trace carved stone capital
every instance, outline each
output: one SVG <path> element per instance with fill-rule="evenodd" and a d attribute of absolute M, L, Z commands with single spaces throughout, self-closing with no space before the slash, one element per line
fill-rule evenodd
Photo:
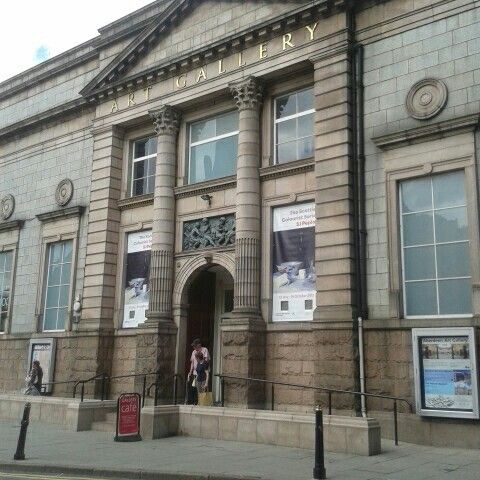
<path fill-rule="evenodd" d="M 157 135 L 167 134 L 169 135 L 176 136 L 178 133 L 182 116 L 182 112 L 176 108 L 168 105 L 164 105 L 157 110 L 149 112 L 150 116 L 153 121 L 155 131 Z"/>
<path fill-rule="evenodd" d="M 238 110 L 249 109 L 257 109 L 262 105 L 263 90 L 263 86 L 256 77 L 251 76 L 246 79 L 230 84 L 230 90 L 235 100 Z"/>

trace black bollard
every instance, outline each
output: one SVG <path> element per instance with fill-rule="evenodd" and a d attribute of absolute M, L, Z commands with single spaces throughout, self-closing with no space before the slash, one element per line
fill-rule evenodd
<path fill-rule="evenodd" d="M 323 431 L 323 416 L 321 408 L 318 405 L 315 410 L 315 465 L 313 471 L 313 478 L 316 480 L 321 480 L 326 479 L 326 474 L 324 462 L 324 454 Z"/>
<path fill-rule="evenodd" d="M 18 440 L 16 453 L 14 455 L 14 460 L 25 460 L 25 453 L 24 453 L 26 437 L 27 430 L 29 423 L 29 418 L 31 405 L 29 402 L 25 404 L 19 437 Z"/>

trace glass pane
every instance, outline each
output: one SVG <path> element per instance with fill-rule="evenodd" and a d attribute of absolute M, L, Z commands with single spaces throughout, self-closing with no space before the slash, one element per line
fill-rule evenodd
<path fill-rule="evenodd" d="M 5 331 L 6 321 L 7 316 L 7 312 L 1 312 L 0 315 L 0 332 L 1 332 Z"/>
<path fill-rule="evenodd" d="M 433 178 L 433 184 L 434 202 L 435 208 L 439 208 L 466 204 L 464 180 L 464 175 L 463 171 L 458 171 L 440 175 L 435 175 Z"/>
<path fill-rule="evenodd" d="M 60 278 L 62 266 L 59 264 L 55 265 L 50 266 L 48 274 L 48 285 L 59 285 L 60 283 Z"/>
<path fill-rule="evenodd" d="M 305 138 L 298 140 L 297 144 L 298 148 L 297 153 L 297 159 L 299 159 L 308 158 L 313 156 L 313 137 L 305 137 Z"/>
<path fill-rule="evenodd" d="M 296 113 L 296 94 L 290 94 L 292 95 L 287 95 L 276 100 L 276 119 L 283 118 L 292 115 Z"/>
<path fill-rule="evenodd" d="M 460 207 L 443 210 L 439 210 L 435 211 L 435 218 L 436 240 L 438 242 L 444 242 L 462 240 L 466 240 L 468 237 L 467 225 L 468 226 L 467 212 L 466 207 Z"/>
<path fill-rule="evenodd" d="M 154 186 L 155 178 L 154 176 L 150 176 L 145 178 L 145 194 L 149 194 L 154 192 Z"/>
<path fill-rule="evenodd" d="M 401 193 L 402 213 L 414 212 L 433 208 L 432 207 L 431 188 L 431 181 L 427 178 L 421 178 L 417 179 L 405 181 L 401 183 Z"/>
<path fill-rule="evenodd" d="M 44 313 L 44 324 L 43 329 L 46 330 L 53 330 L 57 329 L 56 325 L 57 321 L 57 309 L 46 309 Z"/>
<path fill-rule="evenodd" d="M 143 179 L 138 179 L 140 180 L 135 180 L 133 183 L 133 194 L 134 196 L 138 195 L 142 195 L 146 192 L 144 192 L 145 180 Z"/>
<path fill-rule="evenodd" d="M 68 305 L 69 285 L 65 285 L 61 287 L 60 286 L 59 293 L 60 291 L 59 302 L 58 306 L 63 307 L 68 306 Z"/>
<path fill-rule="evenodd" d="M 313 114 L 314 113 L 302 116 L 297 118 L 298 124 L 298 137 L 302 137 L 309 136 L 313 135 L 313 125 L 314 121 Z"/>
<path fill-rule="evenodd" d="M 210 138 L 215 137 L 216 128 L 215 126 L 216 122 L 215 118 L 207 120 L 201 121 L 191 124 L 191 142 L 193 143 Z"/>
<path fill-rule="evenodd" d="M 439 298 L 440 314 L 471 314 L 472 310 L 471 301 L 471 283 L 470 279 L 458 279 L 454 280 L 443 280 L 439 281 Z"/>
<path fill-rule="evenodd" d="M 314 103 L 313 88 L 309 88 L 309 89 L 301 91 L 297 93 L 298 107 L 298 112 L 303 112 L 301 111 L 309 110 L 314 108 Z"/>
<path fill-rule="evenodd" d="M 134 163 L 134 170 L 133 175 L 134 179 L 144 178 L 142 177 L 146 176 L 146 166 L 147 160 L 142 160 L 144 161 L 138 161 Z"/>
<path fill-rule="evenodd" d="M 406 293 L 406 314 L 410 316 L 419 315 L 437 315 L 436 292 L 435 281 L 430 282 L 412 282 L 406 283 L 405 289 Z"/>
<path fill-rule="evenodd" d="M 73 242 L 71 241 L 66 241 L 64 244 L 64 251 L 63 258 L 63 262 L 71 262 L 72 260 L 72 254 Z"/>
<path fill-rule="evenodd" d="M 2 259 L 0 254 L 0 271 L 2 271 L 2 263 L 4 266 L 3 271 L 9 272 L 12 270 L 13 254 L 12 252 L 5 252 L 3 254 L 5 261 L 3 264 Z"/>
<path fill-rule="evenodd" d="M 67 263 L 62 266 L 61 284 L 64 285 L 68 285 L 70 284 L 71 270 L 71 263 Z"/>
<path fill-rule="evenodd" d="M 292 141 L 294 142 L 285 143 L 277 146 L 277 159 L 278 163 L 283 163 L 291 161 L 296 159 L 297 154 L 296 149 L 297 151 L 297 141 Z"/>
<path fill-rule="evenodd" d="M 403 224 L 403 242 L 404 246 L 427 244 L 432 244 L 434 240 L 433 237 L 433 217 L 432 212 L 426 212 L 422 213 L 417 213 L 402 216 Z"/>
<path fill-rule="evenodd" d="M 219 115 L 216 119 L 216 135 L 218 136 L 224 134 L 233 132 L 238 130 L 238 112 L 233 111 L 225 114 Z"/>
<path fill-rule="evenodd" d="M 3 285 L 0 291 L 0 311 L 5 312 L 7 312 L 9 307 L 9 299 L 10 295 L 9 288 L 7 285 Z"/>
<path fill-rule="evenodd" d="M 149 138 L 146 144 L 145 150 L 145 154 L 147 155 L 151 155 L 156 153 L 157 149 L 157 138 L 155 137 L 151 137 L 153 138 Z"/>
<path fill-rule="evenodd" d="M 435 269 L 435 255 L 434 246 L 429 247 L 416 247 L 404 249 L 404 258 L 405 270 L 404 275 L 406 280 L 411 280 L 432 279 L 436 278 Z"/>
<path fill-rule="evenodd" d="M 296 119 L 292 119 L 284 122 L 277 123 L 277 138 L 276 140 L 278 144 L 284 143 L 287 141 L 297 138 L 296 127 Z"/>
<path fill-rule="evenodd" d="M 138 158 L 146 156 L 146 152 L 147 150 L 146 145 L 148 140 L 146 139 L 142 139 L 144 140 L 139 140 L 134 142 L 134 148 L 133 159 Z"/>
<path fill-rule="evenodd" d="M 150 176 L 155 175 L 156 169 L 156 158 L 153 158 L 153 157 L 149 159 L 147 163 L 148 164 L 147 171 L 147 175 Z"/>
<path fill-rule="evenodd" d="M 58 311 L 58 317 L 56 327 L 56 329 L 60 330 L 60 329 L 64 330 L 66 322 L 68 313 L 68 308 L 60 308 Z"/>
<path fill-rule="evenodd" d="M 63 249 L 63 243 L 61 242 L 59 243 L 51 244 L 50 247 L 50 253 L 49 262 L 50 266 L 52 264 L 61 263 L 62 259 Z"/>
<path fill-rule="evenodd" d="M 57 307 L 58 305 L 59 287 L 47 287 L 46 304 L 46 308 L 48 308 Z"/>
<path fill-rule="evenodd" d="M 470 275 L 469 248 L 469 242 L 457 243 L 441 245 L 437 245 L 437 259 L 438 277 L 441 278 L 468 276 Z"/>

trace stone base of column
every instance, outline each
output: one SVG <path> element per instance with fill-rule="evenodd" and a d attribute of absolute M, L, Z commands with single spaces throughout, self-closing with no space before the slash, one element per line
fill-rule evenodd
<path fill-rule="evenodd" d="M 236 311 L 223 317 L 221 322 L 222 374 L 232 376 L 265 379 L 266 328 L 265 323 L 260 314 L 248 314 Z M 248 382 L 240 380 L 225 380 L 225 406 L 231 406 L 249 408 L 265 408 L 266 388 L 264 384 L 255 382 Z"/>
<path fill-rule="evenodd" d="M 135 373 L 140 374 L 152 372 L 158 372 L 158 378 L 160 382 L 158 402 L 162 404 L 169 404 L 173 403 L 173 386 L 175 370 L 177 329 L 176 325 L 172 322 L 164 322 L 151 325 L 145 324 L 137 330 L 137 337 L 135 365 Z M 141 392 L 143 384 L 143 376 L 135 377 L 135 391 Z M 150 375 L 147 379 L 147 387 L 155 381 L 155 375 Z M 153 387 L 151 393 L 153 395 Z"/>

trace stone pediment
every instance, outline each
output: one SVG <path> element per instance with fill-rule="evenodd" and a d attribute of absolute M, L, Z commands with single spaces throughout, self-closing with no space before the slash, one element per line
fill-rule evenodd
<path fill-rule="evenodd" d="M 261 42 L 288 29 L 322 15 L 326 16 L 348 4 L 349 0 L 186 0 L 177 0 L 159 16 L 153 19 L 135 39 L 80 92 L 83 96 L 93 100 L 114 96 L 130 89 L 149 85 L 161 79 L 178 74 L 215 58 L 220 58 L 255 42 Z"/>

